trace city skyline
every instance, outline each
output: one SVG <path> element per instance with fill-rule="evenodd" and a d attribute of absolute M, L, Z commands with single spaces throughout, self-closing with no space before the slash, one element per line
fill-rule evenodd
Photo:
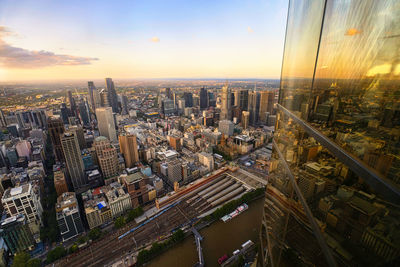
<path fill-rule="evenodd" d="M 81 79 L 91 80 L 112 76 L 116 79 L 153 78 L 278 78 L 280 74 L 286 21 L 287 1 L 247 1 L 233 1 L 190 3 L 179 1 L 164 3 L 159 1 L 105 3 L 107 2 L 64 3 L 41 2 L 25 1 L 18 6 L 8 1 L 0 3 L 0 78 L 4 81 Z"/>

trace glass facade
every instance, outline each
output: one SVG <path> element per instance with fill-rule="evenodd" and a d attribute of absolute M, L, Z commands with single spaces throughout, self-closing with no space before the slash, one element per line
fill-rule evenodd
<path fill-rule="evenodd" d="M 290 1 L 289 6 L 285 45 L 273 156 L 271 160 L 261 236 L 263 266 L 398 266 L 400 254 L 400 139 L 400 2 L 393 0 L 300 0 Z"/>

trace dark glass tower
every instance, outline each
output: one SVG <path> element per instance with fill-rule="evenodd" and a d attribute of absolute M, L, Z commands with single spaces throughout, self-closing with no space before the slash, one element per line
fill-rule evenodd
<path fill-rule="evenodd" d="M 383 0 L 346 1 L 332 0 L 320 1 L 305 0 L 301 1 L 290 1 L 288 15 L 284 55 L 273 153 L 270 166 L 261 234 L 261 253 L 260 262 L 265 266 L 398 266 L 400 253 L 399 205 L 400 201 L 400 149 L 399 88 L 400 14 L 397 1 Z"/>
<path fill-rule="evenodd" d="M 114 83 L 111 78 L 107 78 L 105 79 L 106 83 L 107 95 L 109 105 L 111 106 L 114 113 L 119 113 L 118 99 L 115 88 Z"/>
<path fill-rule="evenodd" d="M 208 107 L 208 95 L 207 90 L 203 87 L 202 89 L 201 87 L 200 94 L 200 109 L 207 109 Z"/>

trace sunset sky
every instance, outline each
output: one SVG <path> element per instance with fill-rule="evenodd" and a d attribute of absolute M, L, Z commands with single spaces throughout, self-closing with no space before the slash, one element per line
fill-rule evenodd
<path fill-rule="evenodd" d="M 25 1 L 1 0 L 0 5 L 0 81 L 17 81 L 67 79 L 93 79 L 112 77 L 117 79 L 128 78 L 278 78 L 280 73 L 285 31 L 287 7 L 287 0 L 279 0 L 161 1 L 144 0 L 140 1 Z"/>

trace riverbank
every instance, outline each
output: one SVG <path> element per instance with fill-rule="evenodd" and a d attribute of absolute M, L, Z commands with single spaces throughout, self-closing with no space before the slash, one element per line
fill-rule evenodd
<path fill-rule="evenodd" d="M 217 262 L 218 258 L 225 254 L 229 255 L 246 241 L 249 240 L 257 241 L 261 223 L 263 202 L 264 204 L 263 196 L 259 196 L 248 202 L 250 208 L 242 214 L 233 219 L 228 222 L 224 223 L 218 219 L 210 220 L 212 221 L 203 220 L 198 223 L 196 227 L 204 238 L 202 245 L 206 266 L 219 266 Z M 198 261 L 198 257 L 192 234 L 190 232 L 185 239 L 180 243 L 164 251 L 145 265 L 155 267 L 158 266 L 192 266 Z"/>

